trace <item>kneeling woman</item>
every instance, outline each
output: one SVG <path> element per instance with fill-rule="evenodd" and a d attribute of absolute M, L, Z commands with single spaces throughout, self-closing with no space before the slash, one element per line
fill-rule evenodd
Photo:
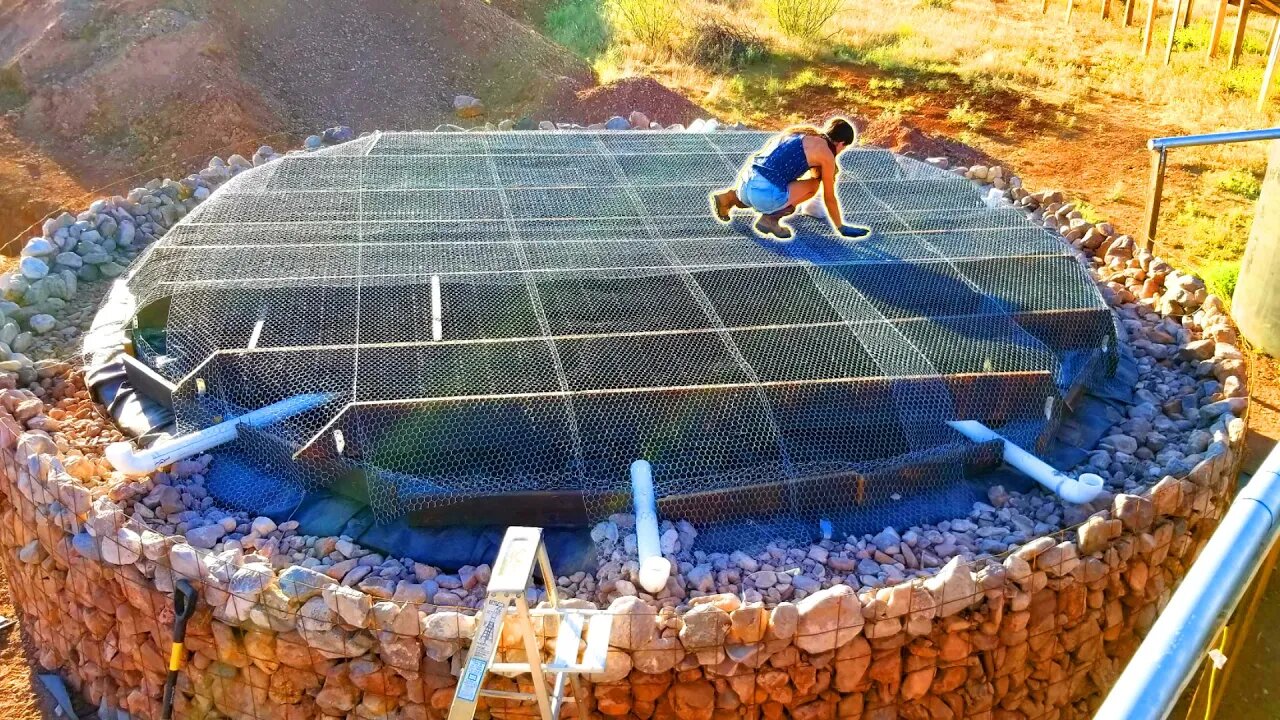
<path fill-rule="evenodd" d="M 821 131 L 808 125 L 790 128 L 774 138 L 748 160 L 740 172 L 734 187 L 711 195 L 715 216 L 724 223 L 730 221 L 730 211 L 735 208 L 749 208 L 760 214 L 754 226 L 757 231 L 782 239 L 790 238 L 793 232 L 780 221 L 794 212 L 799 205 L 814 196 L 821 186 L 826 213 L 836 231 L 847 237 L 862 237 L 870 232 L 865 228 L 845 225 L 835 190 L 835 180 L 839 172 L 835 157 L 854 142 L 854 128 L 844 118 L 832 118 Z"/>

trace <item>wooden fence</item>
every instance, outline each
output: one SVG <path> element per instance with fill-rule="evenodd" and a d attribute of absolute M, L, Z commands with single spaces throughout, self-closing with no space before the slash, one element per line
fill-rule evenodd
<path fill-rule="evenodd" d="M 1231 6 L 1235 6 L 1237 21 L 1226 62 L 1227 69 L 1234 68 L 1239 61 L 1249 21 L 1259 16 L 1267 16 L 1273 19 L 1268 44 L 1267 59 L 1257 103 L 1259 113 L 1263 110 L 1268 100 L 1280 50 L 1280 0 L 1216 0 L 1212 25 L 1205 61 L 1213 61 L 1219 53 L 1220 42 Z M 1190 24 L 1195 0 L 1170 0 L 1172 4 L 1169 20 L 1168 34 L 1164 55 L 1164 64 L 1168 65 L 1171 60 L 1178 26 L 1186 27 Z M 1148 0 L 1142 39 L 1143 55 L 1151 55 L 1156 18 L 1161 0 Z M 1125 27 L 1132 25 L 1139 0 L 1114 0 L 1115 3 L 1122 4 L 1122 22 Z M 1113 0 L 1103 0 L 1100 9 L 1102 19 L 1110 19 L 1113 9 Z M 1077 0 L 1066 0 L 1066 21 L 1070 23 Z M 1048 13 L 1051 0 L 1042 0 L 1042 13 Z"/>

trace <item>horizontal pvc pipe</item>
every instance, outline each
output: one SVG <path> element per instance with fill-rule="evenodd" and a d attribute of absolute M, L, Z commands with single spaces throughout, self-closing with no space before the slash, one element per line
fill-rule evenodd
<path fill-rule="evenodd" d="M 1171 148 L 1233 143 L 1262 140 L 1280 139 L 1280 127 L 1265 129 L 1232 131 L 1194 135 L 1153 138 L 1148 141 L 1148 149 L 1155 150 Z"/>
<path fill-rule="evenodd" d="M 655 595 L 664 589 L 672 571 L 671 563 L 661 553 L 656 503 L 651 464 L 646 460 L 635 460 L 630 467 L 630 471 L 637 537 L 637 548 L 640 566 L 639 575 L 640 584 L 648 592 Z"/>
<path fill-rule="evenodd" d="M 129 441 L 113 443 L 106 448 L 105 456 L 117 470 L 128 473 L 147 473 L 174 462 L 200 453 L 235 439 L 238 426 L 242 424 L 259 427 L 296 415 L 324 404 L 335 396 L 327 393 L 308 393 L 291 397 L 201 430 L 184 435 L 159 441 L 147 449 L 137 450 Z"/>
<path fill-rule="evenodd" d="M 1080 505 L 1091 501 L 1103 490 L 1103 479 L 1096 474 L 1083 473 L 1076 479 L 1062 473 L 979 422 L 970 420 L 948 421 L 948 425 L 975 442 L 1002 441 L 1004 461 L 1031 477 L 1067 502 Z"/>
<path fill-rule="evenodd" d="M 1094 720 L 1161 720 L 1167 717 L 1206 656 L 1210 644 L 1235 609 L 1280 535 L 1280 448 L 1273 449 L 1261 467 L 1239 494 L 1106 698 Z"/>

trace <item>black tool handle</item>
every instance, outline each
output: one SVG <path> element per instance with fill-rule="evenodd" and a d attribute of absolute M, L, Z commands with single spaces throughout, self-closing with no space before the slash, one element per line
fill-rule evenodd
<path fill-rule="evenodd" d="M 196 592 L 187 580 L 181 579 L 175 582 L 174 607 L 175 615 L 173 631 L 173 641 L 169 666 L 163 693 L 161 720 L 172 720 L 173 701 L 177 677 L 184 655 L 184 641 L 187 623 L 195 610 L 197 598 Z"/>

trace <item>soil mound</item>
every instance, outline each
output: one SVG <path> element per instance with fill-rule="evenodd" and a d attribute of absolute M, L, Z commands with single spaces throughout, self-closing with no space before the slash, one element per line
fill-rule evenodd
<path fill-rule="evenodd" d="M 482 0 L 370 0 L 358 3 L 336 0 L 103 0 L 91 3 L 62 0 L 0 0 L 0 113 L 9 112 L 15 135 L 38 144 L 84 186 L 95 187 L 139 171 L 214 152 L 252 154 L 260 138 L 283 131 L 313 130 L 341 123 L 363 129 L 429 128 L 454 119 L 452 99 L 461 93 L 482 98 L 492 118 L 515 117 L 544 108 L 549 97 L 569 97 L 594 83 L 592 70 L 578 58 Z M 273 141 L 286 147 L 297 141 L 281 137 Z"/>
<path fill-rule="evenodd" d="M 291 120 L 314 127 L 341 123 L 361 129 L 420 129 L 453 120 L 452 98 L 462 93 L 480 98 L 493 114 L 516 115 L 538 107 L 565 84 L 578 90 L 593 84 L 593 72 L 583 61 L 482 0 L 370 0 L 359 3 L 342 0 L 290 0 L 266 4 L 258 0 L 222 0 L 211 14 L 215 26 L 227 37 L 246 74 L 269 96 L 278 100 Z"/>
<path fill-rule="evenodd" d="M 666 125 L 674 123 L 688 124 L 695 119 L 711 117 L 707 111 L 678 93 L 666 87 L 651 77 L 641 76 L 622 79 L 578 93 L 571 106 L 566 107 L 564 111 L 565 119 L 585 124 L 599 122 L 615 115 L 626 117 L 633 109 L 643 112 L 649 119 Z"/>
<path fill-rule="evenodd" d="M 981 164 L 991 164 L 992 159 L 984 153 L 961 142 L 937 135 L 930 134 L 898 116 L 882 115 L 873 120 L 856 122 L 862 143 L 885 148 L 904 155 L 921 160 L 933 157 L 946 157 L 954 164 L 966 165 Z"/>

